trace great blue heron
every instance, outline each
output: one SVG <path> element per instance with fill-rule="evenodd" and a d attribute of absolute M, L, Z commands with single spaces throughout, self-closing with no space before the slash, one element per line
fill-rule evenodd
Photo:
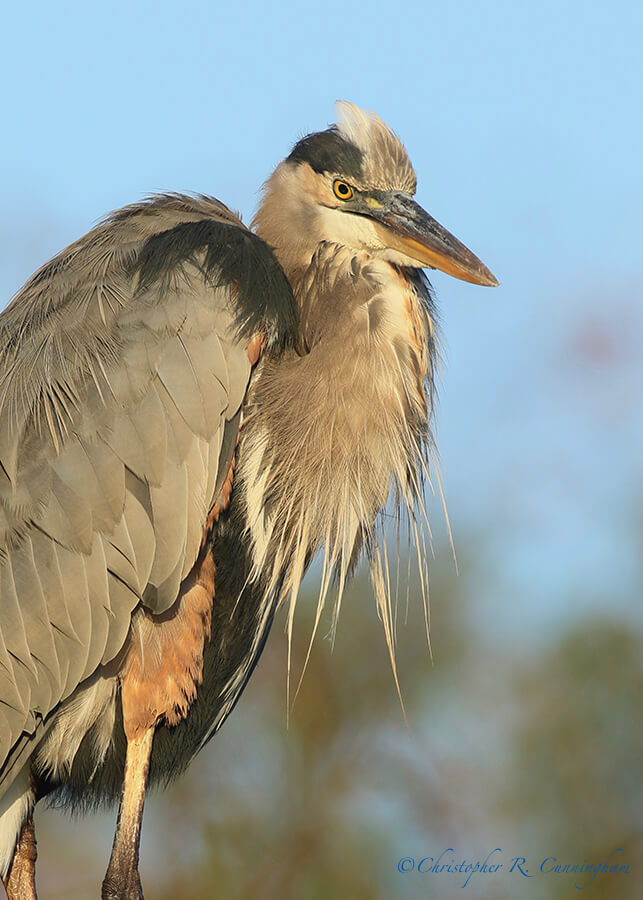
<path fill-rule="evenodd" d="M 35 897 L 34 804 L 52 793 L 74 808 L 121 798 L 112 855 L 101 893 L 104 899 L 142 897 L 138 869 L 139 837 L 146 785 L 174 778 L 217 731 L 238 699 L 263 648 L 278 603 L 286 599 L 292 613 L 302 576 L 318 549 L 324 559 L 318 616 L 333 573 L 339 595 L 362 547 L 370 558 L 390 643 L 390 624 L 382 591 L 376 521 L 392 489 L 396 503 L 413 514 L 421 496 L 432 401 L 436 318 L 425 266 L 477 284 L 497 284 L 487 267 L 412 200 L 417 180 L 402 143 L 377 116 L 341 102 L 338 124 L 302 139 L 269 178 L 251 231 L 219 201 L 206 196 L 162 195 L 120 210 L 37 271 L 0 317 L 0 871 L 10 899 Z"/>

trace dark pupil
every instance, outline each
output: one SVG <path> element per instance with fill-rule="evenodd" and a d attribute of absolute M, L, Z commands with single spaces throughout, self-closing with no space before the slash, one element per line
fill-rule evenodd
<path fill-rule="evenodd" d="M 338 186 L 338 190 L 340 194 L 345 195 L 349 193 L 349 190 L 346 184 L 342 183 L 341 182 Z"/>

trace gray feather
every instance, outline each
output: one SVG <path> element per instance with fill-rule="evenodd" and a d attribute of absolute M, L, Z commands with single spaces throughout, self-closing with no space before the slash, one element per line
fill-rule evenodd
<path fill-rule="evenodd" d="M 246 392 L 250 371 L 245 348 L 259 320 L 273 343 L 285 341 L 294 319 L 290 287 L 267 247 L 221 204 L 211 199 L 167 196 L 120 211 L 40 269 L 0 316 L 0 718 L 0 794 L 4 791 L 28 749 L 47 731 L 38 726 L 80 683 L 120 651 L 128 633 L 132 612 L 142 599 L 157 613 L 175 601 L 181 580 L 194 564 L 216 485 L 226 476 L 218 471 L 224 422 L 235 417 Z M 253 254 L 272 267 L 274 292 L 259 298 L 260 281 L 248 280 Z M 236 245 L 239 270 L 222 269 L 225 247 Z M 179 228 L 180 240 L 164 237 Z"/>

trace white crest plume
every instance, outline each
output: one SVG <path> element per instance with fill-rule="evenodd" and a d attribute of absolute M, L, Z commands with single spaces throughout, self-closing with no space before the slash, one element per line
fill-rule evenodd
<path fill-rule="evenodd" d="M 364 155 L 363 163 L 366 185 L 372 187 L 401 190 L 411 194 L 416 194 L 417 178 L 404 146 L 398 137 L 377 114 L 369 110 L 364 110 L 349 101 L 337 101 L 336 106 L 338 114 L 337 129 L 342 136 L 360 149 Z"/>

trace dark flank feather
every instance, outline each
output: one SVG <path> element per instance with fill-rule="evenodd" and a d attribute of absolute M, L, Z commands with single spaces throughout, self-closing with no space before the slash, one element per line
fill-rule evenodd
<path fill-rule="evenodd" d="M 162 291 L 167 290 L 176 278 L 185 271 L 186 264 L 191 263 L 200 269 L 207 284 L 215 289 L 222 288 L 233 289 L 233 309 L 237 340 L 249 339 L 258 332 L 266 333 L 269 347 L 282 348 L 292 343 L 296 320 L 294 300 L 290 284 L 274 255 L 266 243 L 256 235 L 233 224 L 202 220 L 184 223 L 150 237 L 131 264 L 131 275 L 139 274 L 138 291 L 142 292 L 157 284 Z"/>

